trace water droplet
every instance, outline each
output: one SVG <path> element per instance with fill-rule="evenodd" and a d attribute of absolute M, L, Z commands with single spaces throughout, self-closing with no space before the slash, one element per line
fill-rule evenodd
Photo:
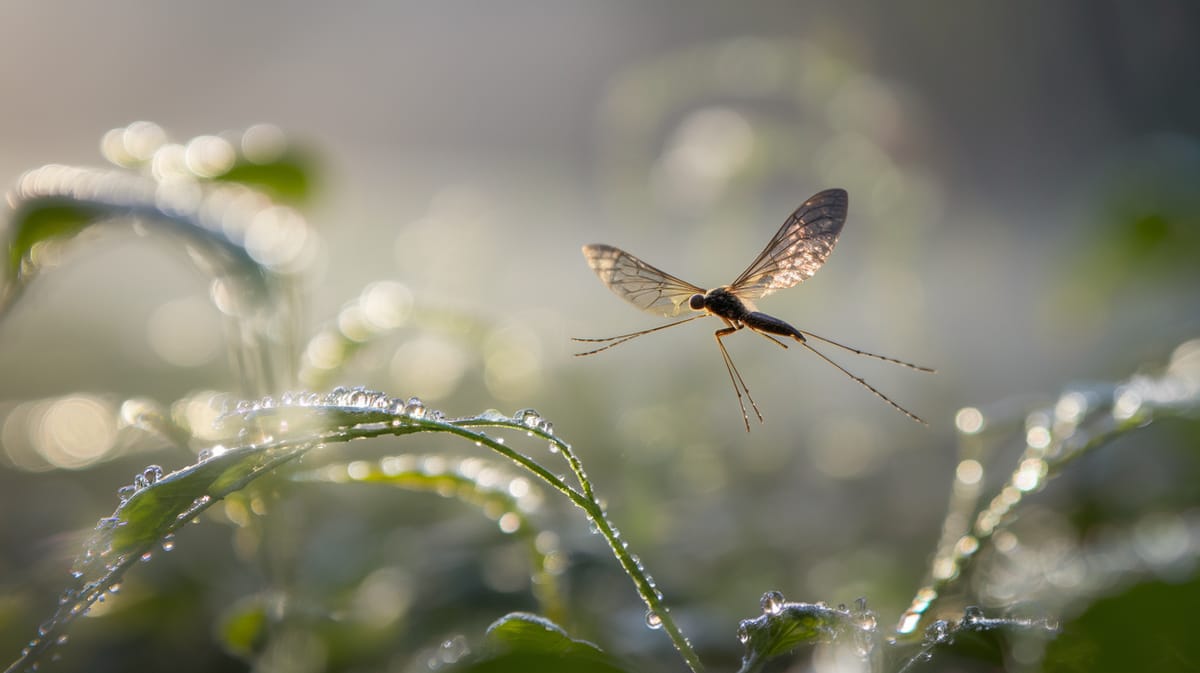
<path fill-rule="evenodd" d="M 415 419 L 421 419 L 425 417 L 427 410 L 423 402 L 415 396 L 408 399 L 403 408 L 403 412 L 405 415 Z"/>
<path fill-rule="evenodd" d="M 744 620 L 739 623 L 736 634 L 738 641 L 745 646 L 750 640 L 750 631 L 748 625 L 748 620 Z"/>
<path fill-rule="evenodd" d="M 864 611 L 857 615 L 856 620 L 856 624 L 860 630 L 867 631 L 874 631 L 877 626 L 877 619 L 874 613 L 869 611 Z"/>
<path fill-rule="evenodd" d="M 69 636 L 67 634 L 63 634 L 58 636 L 56 640 L 56 644 L 61 646 L 67 644 L 69 640 Z"/>
<path fill-rule="evenodd" d="M 162 478 L 163 474 L 163 469 L 157 465 L 148 465 L 143 471 L 142 475 L 148 484 L 152 485 Z"/>
<path fill-rule="evenodd" d="M 535 410 L 531 408 L 526 408 L 516 412 L 513 417 L 513 420 L 522 424 L 530 428 L 537 428 L 542 421 L 541 415 Z"/>
<path fill-rule="evenodd" d="M 120 517 L 106 517 L 99 520 L 96 527 L 96 530 L 101 531 L 113 529 L 117 528 L 122 523 Z"/>
<path fill-rule="evenodd" d="M 121 588 L 121 584 L 118 582 L 111 584 L 108 588 L 109 593 L 115 594 L 119 592 Z"/>
<path fill-rule="evenodd" d="M 491 422 L 506 422 L 510 420 L 509 418 L 494 408 L 490 408 L 479 414 L 477 418 L 480 420 Z"/>
<path fill-rule="evenodd" d="M 152 558 L 152 552 L 148 551 L 141 555 L 139 560 L 144 563 L 149 562 Z"/>
<path fill-rule="evenodd" d="M 460 634 L 443 642 L 439 649 L 439 657 L 442 662 L 448 664 L 452 664 L 456 663 L 465 656 L 471 653 L 465 636 Z"/>
<path fill-rule="evenodd" d="M 163 551 L 168 552 L 172 551 L 175 547 L 175 543 L 174 534 L 168 534 L 162 539 L 161 543 L 161 547 Z"/>
<path fill-rule="evenodd" d="M 983 610 L 977 606 L 971 605 L 965 607 L 961 621 L 961 625 L 965 627 L 970 626 L 974 626 L 980 624 L 985 618 Z"/>
<path fill-rule="evenodd" d="M 928 645 L 941 645 L 953 643 L 953 630 L 950 624 L 945 620 L 936 620 L 927 627 L 924 637 L 924 642 Z"/>
<path fill-rule="evenodd" d="M 545 434 L 553 436 L 554 432 L 554 427 L 552 422 L 543 420 L 539 427 Z"/>
<path fill-rule="evenodd" d="M 646 614 L 645 619 L 647 626 L 652 629 L 658 629 L 662 627 L 663 621 L 660 615 L 656 612 L 650 609 Z"/>
<path fill-rule="evenodd" d="M 760 606 L 764 614 L 771 615 L 777 615 L 781 612 L 786 601 L 784 595 L 778 591 L 768 591 L 762 595 L 760 602 Z"/>
<path fill-rule="evenodd" d="M 361 407 L 368 406 L 371 398 L 362 386 L 354 388 L 346 397 L 345 406 L 354 407 Z"/>
<path fill-rule="evenodd" d="M 37 632 L 39 637 L 44 637 L 54 628 L 55 622 L 51 620 L 43 623 L 38 626 Z"/>

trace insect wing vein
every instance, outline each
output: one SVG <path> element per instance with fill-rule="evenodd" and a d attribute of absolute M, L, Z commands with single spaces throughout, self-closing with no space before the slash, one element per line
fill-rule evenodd
<path fill-rule="evenodd" d="M 846 218 L 848 200 L 847 193 L 841 189 L 830 189 L 818 193 L 806 201 L 790 216 L 756 259 L 729 287 L 732 292 L 745 299 L 760 298 L 777 290 L 791 287 L 811 277 L 824 263 L 836 244 Z"/>
<path fill-rule="evenodd" d="M 583 253 L 589 265 L 605 285 L 618 296 L 646 312 L 667 317 L 676 316 L 683 310 L 692 294 L 705 294 L 703 289 L 668 274 L 615 247 L 597 244 L 583 246 Z"/>

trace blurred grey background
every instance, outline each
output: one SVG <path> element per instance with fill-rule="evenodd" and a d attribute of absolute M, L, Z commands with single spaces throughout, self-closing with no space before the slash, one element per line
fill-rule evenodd
<path fill-rule="evenodd" d="M 1199 334 L 1200 5 L 1180 0 L 1039 3 L 706 2 L 168 3 L 117 0 L 103 3 L 5 2 L 0 9 L 0 177 L 7 183 L 43 163 L 99 165 L 103 132 L 142 119 L 159 123 L 177 140 L 265 122 L 276 124 L 321 159 L 317 198 L 307 214 L 326 245 L 305 284 L 310 327 L 325 323 L 370 281 L 394 279 L 412 291 L 415 312 L 436 308 L 472 316 L 483 328 L 414 328 L 352 367 L 344 382 L 422 398 L 452 415 L 535 406 L 576 446 L 620 526 L 664 586 L 704 606 L 720 638 L 772 587 L 798 599 L 848 602 L 865 594 L 887 615 L 904 607 L 935 539 L 955 461 L 953 415 L 962 406 L 1004 403 L 1020 414 L 1078 380 L 1114 380 L 1164 360 L 1176 345 Z M 170 401 L 198 388 L 233 388 L 205 278 L 160 244 L 116 235 L 90 245 L 41 278 L 0 326 L 0 402 L 89 391 Z M 584 265 L 580 244 L 609 242 L 700 286 L 727 284 L 753 258 L 794 207 L 820 188 L 848 188 L 851 210 L 839 247 L 815 278 L 760 302 L 761 309 L 818 334 L 939 369 L 933 377 L 826 350 L 931 425 L 915 425 L 811 355 L 743 334 L 726 341 L 767 421 L 746 434 L 708 325 L 690 324 L 579 360 L 569 337 L 619 334 L 659 324 L 611 295 Z M 93 522 L 116 503 L 111 493 L 145 462 L 183 465 L 182 456 L 142 454 L 87 472 L 24 468 L 10 456 L 5 479 L 58 501 L 5 499 L 0 521 L 8 546 L 0 571 L 10 583 L 32 575 L 52 594 L 66 563 L 40 570 L 39 541 Z M 637 613 L 633 591 L 600 596 L 580 593 Z M 155 341 L 163 332 L 193 339 L 183 356 Z M 14 514 L 23 507 L 45 512 L 35 522 Z M 520 358 L 517 373 L 490 359 Z"/>

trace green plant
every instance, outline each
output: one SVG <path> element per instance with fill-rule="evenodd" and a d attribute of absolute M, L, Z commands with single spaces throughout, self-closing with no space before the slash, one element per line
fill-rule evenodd
<path fill-rule="evenodd" d="M 604 540 L 646 607 L 646 624 L 665 633 L 689 669 L 702 671 L 701 658 L 673 617 L 658 586 L 613 523 L 574 448 L 534 409 L 459 416 L 430 409 L 418 397 L 397 397 L 360 386 L 317 393 L 354 354 L 400 327 L 394 312 L 407 298 L 385 284 L 370 287 L 337 324 L 324 329 L 303 348 L 298 346 L 296 275 L 314 236 L 296 212 L 278 205 L 280 200 L 303 201 L 308 180 L 303 158 L 270 132 L 255 128 L 237 143 L 212 135 L 174 146 L 153 125 L 137 124 L 118 132 L 123 139 L 108 155 L 122 168 L 106 171 L 48 165 L 24 175 L 14 193 L 2 309 L 10 308 L 42 268 L 60 257 L 59 249 L 101 225 L 137 220 L 140 227 L 177 236 L 216 282 L 235 346 L 232 353 L 243 389 L 232 393 L 194 393 L 165 408 L 143 398 L 119 405 L 124 424 L 194 453 L 197 460 L 169 473 L 150 465 L 121 491 L 117 509 L 99 522 L 80 552 L 58 607 L 7 670 L 33 669 L 67 641 L 70 625 L 114 592 L 135 565 L 175 546 L 175 533 L 221 501 L 252 503 L 273 498 L 279 486 L 378 484 L 454 497 L 478 507 L 505 531 L 523 537 L 539 616 L 515 611 L 495 621 L 478 644 L 448 639 L 436 653 L 437 663 L 467 670 L 630 670 L 625 663 L 558 627 L 572 612 L 559 585 L 564 561 L 554 538 L 538 535 L 541 486 L 573 503 Z M 988 433 L 1008 437 L 1006 414 L 965 408 L 956 419 L 962 442 L 951 505 L 927 580 L 889 637 L 864 599 L 852 607 L 787 601 L 778 590 L 762 594 L 759 614 L 737 626 L 743 672 L 757 671 L 802 645 L 818 644 L 825 660 L 857 670 L 914 670 L 938 652 L 975 639 L 993 659 L 1003 636 L 1034 644 L 1034 662 L 1043 660 L 1059 626 L 1045 616 L 1062 614 L 1067 600 L 1047 600 L 1031 615 L 985 613 L 971 601 L 975 591 L 964 583 L 980 557 L 1008 534 L 1025 499 L 1078 459 L 1164 418 L 1192 418 L 1200 408 L 1200 342 L 1188 342 L 1159 377 L 1137 376 L 1115 385 L 1071 388 L 1053 405 L 1025 416 L 1025 448 L 1009 478 L 988 488 Z M 406 451 L 414 438 L 441 435 L 486 449 L 492 457 L 409 452 L 372 459 L 355 458 L 348 447 L 316 469 L 299 462 L 313 451 L 371 437 L 392 437 Z M 226 650 L 259 664 L 278 611 L 258 601 L 235 609 L 219 629 Z M 1116 567 L 1112 573 L 1144 576 L 1161 568 L 1148 561 L 1144 567 Z M 1162 561 L 1196 557 L 1192 548 Z M 251 140 L 264 134 L 271 141 L 263 148 Z M 570 477 L 552 466 L 565 461 Z M 532 447 L 547 447 L 549 462 Z M 1178 530 L 1161 533 L 1169 544 Z M 208 160 L 182 160 L 189 153 Z"/>

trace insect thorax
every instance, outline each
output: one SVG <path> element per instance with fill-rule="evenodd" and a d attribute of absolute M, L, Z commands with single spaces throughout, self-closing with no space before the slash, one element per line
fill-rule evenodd
<path fill-rule="evenodd" d="M 745 304 L 735 295 L 722 287 L 711 290 L 703 297 L 703 308 L 718 316 L 735 320 L 740 319 L 747 311 Z"/>

